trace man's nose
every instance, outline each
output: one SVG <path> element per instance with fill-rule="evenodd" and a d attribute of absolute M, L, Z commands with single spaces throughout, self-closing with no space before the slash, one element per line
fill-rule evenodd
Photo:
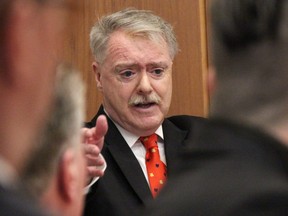
<path fill-rule="evenodd" d="M 142 72 L 140 78 L 139 77 L 138 89 L 137 89 L 139 93 L 143 93 L 146 94 L 152 92 L 153 88 L 152 89 L 151 81 L 149 76 L 150 75 L 146 73 L 148 72 Z"/>

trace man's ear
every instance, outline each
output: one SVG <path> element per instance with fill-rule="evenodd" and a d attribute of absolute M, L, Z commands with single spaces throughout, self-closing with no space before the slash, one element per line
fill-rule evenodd
<path fill-rule="evenodd" d="M 63 154 L 59 165 L 57 185 L 58 185 L 58 192 L 60 196 L 64 202 L 70 202 L 74 200 L 75 196 L 79 196 L 76 189 L 77 185 L 77 172 L 75 151 L 71 149 L 67 149 Z"/>
<path fill-rule="evenodd" d="M 101 75 L 99 67 L 99 65 L 95 60 L 92 64 L 94 74 L 97 87 L 99 90 L 100 91 L 102 91 L 103 87 L 102 86 L 101 79 Z"/>
<path fill-rule="evenodd" d="M 217 86 L 216 73 L 215 67 L 211 66 L 208 69 L 208 74 L 207 81 L 208 91 L 210 96 L 213 96 L 214 91 L 215 93 L 215 88 L 217 87 L 216 84 Z"/>

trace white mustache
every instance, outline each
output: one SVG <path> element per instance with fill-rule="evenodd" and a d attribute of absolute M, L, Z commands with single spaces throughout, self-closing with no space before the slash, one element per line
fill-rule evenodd
<path fill-rule="evenodd" d="M 130 105 L 144 104 L 153 103 L 159 104 L 161 101 L 160 97 L 155 93 L 154 94 L 146 95 L 136 95 L 130 98 L 129 102 L 127 103 Z"/>

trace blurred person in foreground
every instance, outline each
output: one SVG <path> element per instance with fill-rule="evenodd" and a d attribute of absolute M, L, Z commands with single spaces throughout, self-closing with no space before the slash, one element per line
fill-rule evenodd
<path fill-rule="evenodd" d="M 0 215 L 41 215 L 40 211 L 38 211 L 35 203 L 30 203 L 26 197 L 19 194 L 18 187 L 18 178 L 23 169 L 30 154 L 36 147 L 34 140 L 45 122 L 47 113 L 49 112 L 55 75 L 56 60 L 55 53 L 61 43 L 67 9 L 57 1 L 33 0 L 1 0 L 0 5 L 0 99 L 0 117 L 1 121 L 0 126 L 0 165 L 1 169 L 0 182 Z M 60 1 L 64 4 L 67 1 Z"/>
<path fill-rule="evenodd" d="M 214 91 L 211 107 L 210 120 L 193 138 L 187 137 L 187 147 L 180 156 L 181 161 L 177 177 L 172 177 L 158 200 L 149 207 L 145 215 L 170 216 L 186 215 L 217 216 L 231 215 L 235 216 L 260 215 L 287 215 L 288 211 L 288 87 L 288 63 L 287 59 L 288 55 L 288 1 L 278 0 L 214 0 L 211 9 L 213 72 L 211 71 L 209 88 Z"/>
<path fill-rule="evenodd" d="M 202 118 L 183 116 L 178 116 L 166 118 L 170 105 L 172 92 L 172 67 L 174 58 L 178 51 L 178 46 L 172 26 L 160 17 L 150 11 L 128 8 L 103 17 L 93 26 L 90 35 L 90 45 L 94 58 L 93 67 L 97 87 L 103 96 L 103 103 L 95 117 L 85 125 L 89 127 L 94 127 L 96 119 L 100 114 L 107 115 L 109 128 L 106 135 L 102 153 L 107 163 L 107 168 L 103 177 L 91 187 L 87 196 L 84 216 L 107 215 L 137 215 L 137 211 L 140 206 L 145 206 L 149 200 L 157 197 L 167 178 L 173 172 L 174 160 L 177 153 L 189 131 L 193 133 L 197 128 L 198 123 L 202 122 Z M 156 158 L 150 160 L 150 155 L 155 155 Z M 156 168 L 152 172 L 150 168 Z M 154 159 L 158 162 L 153 164 Z"/>
<path fill-rule="evenodd" d="M 0 102 L 0 117 L 1 121 L 0 126 L 0 165 L 1 169 L 0 182 L 0 203 L 1 215 L 42 215 L 35 202 L 31 203 L 25 195 L 20 195 L 21 188 L 18 187 L 19 180 L 19 176 L 22 172 L 27 160 L 36 147 L 35 139 L 44 126 L 50 106 L 55 77 L 55 69 L 59 59 L 56 52 L 62 47 L 67 14 L 70 4 L 74 5 L 74 1 L 70 0 L 0 0 L 0 7 Z"/>
<path fill-rule="evenodd" d="M 84 188 L 86 181 L 87 175 L 84 151 L 81 141 L 81 129 L 84 118 L 84 85 L 78 73 L 67 66 L 61 65 L 58 70 L 55 91 L 55 98 L 49 118 L 46 126 L 38 141 L 38 148 L 30 159 L 22 178 L 25 185 L 30 193 L 47 209 L 56 215 L 79 216 L 82 212 L 84 196 Z"/>

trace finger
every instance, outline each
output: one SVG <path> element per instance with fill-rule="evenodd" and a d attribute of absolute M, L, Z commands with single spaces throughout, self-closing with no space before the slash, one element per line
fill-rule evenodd
<path fill-rule="evenodd" d="M 92 142 L 90 141 L 95 138 L 92 137 L 95 135 L 93 135 L 95 132 L 95 127 L 91 128 L 82 128 L 81 131 L 82 141 L 83 143 L 87 143 Z"/>
<path fill-rule="evenodd" d="M 104 137 L 108 129 L 108 125 L 107 120 L 105 115 L 101 115 L 97 118 L 96 122 L 96 126 L 93 128 L 84 128 L 81 130 L 83 139 L 83 143 L 88 143 L 92 144 L 97 145 L 100 151 L 102 150 L 104 142 Z"/>
<path fill-rule="evenodd" d="M 104 137 L 107 132 L 108 128 L 108 125 L 107 120 L 105 115 L 101 115 L 97 118 L 96 123 L 94 137 L 95 141 L 96 141 L 99 148 L 102 149 L 104 141 Z"/>
<path fill-rule="evenodd" d="M 104 158 L 99 157 L 95 157 L 90 155 L 86 155 L 87 165 L 90 166 L 95 166 L 99 168 L 97 169 L 101 169 L 101 168 L 105 163 L 106 162 L 102 159 Z"/>
<path fill-rule="evenodd" d="M 98 177 L 102 177 L 104 175 L 104 171 L 96 168 L 97 167 L 87 167 L 87 172 L 89 177 L 91 178 Z"/>
<path fill-rule="evenodd" d="M 100 153 L 100 151 L 99 147 L 93 144 L 88 144 L 88 143 L 83 146 L 84 148 L 84 153 L 86 154 L 95 155 L 93 156 L 98 157 Z"/>

